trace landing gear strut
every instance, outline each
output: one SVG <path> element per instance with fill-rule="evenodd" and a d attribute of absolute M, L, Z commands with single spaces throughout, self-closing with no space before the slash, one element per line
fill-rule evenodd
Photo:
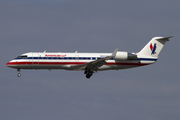
<path fill-rule="evenodd" d="M 22 75 L 19 73 L 16 75 L 19 77 Z M 20 69 L 17 69 L 18 72 L 20 72 Z"/>

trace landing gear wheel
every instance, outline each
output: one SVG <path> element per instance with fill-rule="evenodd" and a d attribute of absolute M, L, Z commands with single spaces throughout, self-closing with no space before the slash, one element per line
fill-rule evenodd
<path fill-rule="evenodd" d="M 19 73 L 16 75 L 19 77 L 22 75 Z"/>
<path fill-rule="evenodd" d="M 92 76 L 92 72 L 87 73 L 90 75 L 88 76 Z"/>
<path fill-rule="evenodd" d="M 90 72 L 86 74 L 86 78 L 88 78 L 89 79 L 93 74 L 94 73 Z"/>
<path fill-rule="evenodd" d="M 84 74 L 87 74 L 87 71 L 84 71 Z"/>
<path fill-rule="evenodd" d="M 86 76 L 86 78 L 90 79 L 88 78 L 92 77 L 88 74 Z"/>

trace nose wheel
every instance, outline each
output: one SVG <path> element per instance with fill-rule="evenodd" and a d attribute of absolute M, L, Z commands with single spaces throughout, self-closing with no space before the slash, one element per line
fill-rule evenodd
<path fill-rule="evenodd" d="M 22 75 L 19 73 L 16 75 L 19 77 Z"/>
<path fill-rule="evenodd" d="M 22 75 L 19 73 L 16 75 L 19 77 Z M 20 72 L 20 69 L 17 69 L 18 72 Z"/>

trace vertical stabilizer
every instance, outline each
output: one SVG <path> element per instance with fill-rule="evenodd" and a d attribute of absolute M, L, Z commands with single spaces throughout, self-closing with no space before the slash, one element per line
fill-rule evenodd
<path fill-rule="evenodd" d="M 169 41 L 169 38 L 173 37 L 172 36 L 170 37 L 155 37 L 150 40 L 150 42 L 137 54 L 144 55 L 154 57 L 158 57 L 158 56 L 160 53 L 162 49 L 166 42 L 167 41 Z"/>

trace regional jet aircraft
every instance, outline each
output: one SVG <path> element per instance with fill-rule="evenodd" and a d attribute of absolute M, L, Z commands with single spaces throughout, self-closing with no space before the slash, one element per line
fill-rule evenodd
<path fill-rule="evenodd" d="M 21 76 L 20 71 L 20 69 L 46 69 L 51 70 L 55 69 L 74 70 L 79 70 L 83 71 L 86 76 L 86 78 L 90 78 L 94 73 L 98 71 L 109 70 L 115 70 L 131 68 L 148 65 L 156 62 L 158 58 L 158 56 L 164 45 L 167 40 L 168 42 L 170 37 L 155 37 L 150 40 L 150 41 L 140 52 L 136 53 L 130 53 L 122 51 L 118 51 L 117 47 L 113 53 L 81 53 L 75 52 L 75 53 L 53 52 L 31 52 L 23 54 L 12 60 L 6 64 L 7 67 L 16 68 L 18 72 L 17 76 L 19 77 Z"/>

